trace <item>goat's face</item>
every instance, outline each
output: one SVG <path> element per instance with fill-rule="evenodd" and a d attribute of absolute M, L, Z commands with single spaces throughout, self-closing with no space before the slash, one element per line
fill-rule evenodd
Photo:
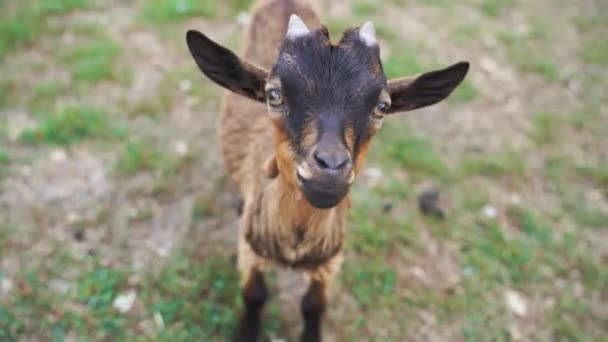
<path fill-rule="evenodd" d="M 468 63 L 462 62 L 447 68 L 416 76 L 387 81 L 383 71 L 373 26 L 370 22 L 357 29 L 347 30 L 336 45 L 331 44 L 326 28 L 311 32 L 297 16 L 292 15 L 288 31 L 280 49 L 278 60 L 269 72 L 241 60 L 229 50 L 218 45 L 199 32 L 189 31 L 187 37 L 189 48 L 200 69 L 210 78 L 226 88 L 260 102 L 266 102 L 269 114 L 275 127 L 276 159 L 279 172 L 289 182 L 299 187 L 313 206 L 320 208 L 333 208 L 348 192 L 349 188 L 363 164 L 371 139 L 380 127 L 386 114 L 410 110 L 433 104 L 447 97 L 462 80 L 468 71 Z"/>

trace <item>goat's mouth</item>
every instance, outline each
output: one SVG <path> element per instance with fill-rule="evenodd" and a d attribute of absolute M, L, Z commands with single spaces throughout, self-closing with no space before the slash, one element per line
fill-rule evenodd
<path fill-rule="evenodd" d="M 312 206 L 321 209 L 328 209 L 333 207 L 341 201 L 348 192 L 350 184 L 339 178 L 335 177 L 324 177 L 314 178 L 306 177 L 297 172 L 297 178 L 299 186 L 306 198 Z"/>

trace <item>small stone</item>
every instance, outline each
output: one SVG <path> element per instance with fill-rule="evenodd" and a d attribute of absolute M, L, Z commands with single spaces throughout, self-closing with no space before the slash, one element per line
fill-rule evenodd
<path fill-rule="evenodd" d="M 527 306 L 526 301 L 522 294 L 518 292 L 511 290 L 506 290 L 504 293 L 504 298 L 507 305 L 514 313 L 520 316 L 525 316 L 527 312 Z"/>
<path fill-rule="evenodd" d="M 58 162 L 57 163 L 61 162 L 65 162 L 67 158 L 67 154 L 66 154 L 65 150 L 61 149 L 57 149 L 53 151 L 52 151 L 50 155 L 50 159 L 54 162 Z"/>
<path fill-rule="evenodd" d="M 370 167 L 366 169 L 365 169 L 364 173 L 366 177 L 367 177 L 373 180 L 378 180 L 383 177 L 383 172 L 380 168 L 374 167 Z"/>
<path fill-rule="evenodd" d="M 191 81 L 187 79 L 184 79 L 180 81 L 179 86 L 180 90 L 185 93 L 189 92 L 191 89 L 192 85 Z"/>
<path fill-rule="evenodd" d="M 388 213 L 391 212 L 394 206 L 392 203 L 385 203 L 382 208 L 382 210 L 384 213 Z"/>
<path fill-rule="evenodd" d="M 176 142 L 175 146 L 175 150 L 178 155 L 181 156 L 185 156 L 188 152 L 188 146 L 186 142 L 179 140 L 181 141 Z"/>
<path fill-rule="evenodd" d="M 493 219 L 496 218 L 497 214 L 497 212 L 496 208 L 490 205 L 487 205 L 483 207 L 482 212 L 483 216 L 489 219 Z"/>
<path fill-rule="evenodd" d="M 250 14 L 246 12 L 240 12 L 237 16 L 237 23 L 242 26 L 246 26 L 250 24 L 251 18 Z"/>
<path fill-rule="evenodd" d="M 161 312 L 156 311 L 154 314 L 154 321 L 156 325 L 159 330 L 163 330 L 164 328 L 164 321 L 162 315 L 159 313 Z"/>
<path fill-rule="evenodd" d="M 418 200 L 419 210 L 424 214 L 428 216 L 432 216 L 443 219 L 445 217 L 445 213 L 441 206 L 440 195 L 439 189 L 435 188 L 431 188 L 424 191 L 419 195 Z"/>
<path fill-rule="evenodd" d="M 2 277 L 0 281 L 0 294 L 6 294 L 11 291 L 13 287 L 13 283 L 10 279 L 6 277 Z"/>
<path fill-rule="evenodd" d="M 521 331 L 516 324 L 511 324 L 510 326 L 509 324 L 508 330 L 511 337 L 514 341 L 519 341 L 523 340 L 523 335 Z"/>
<path fill-rule="evenodd" d="M 85 237 L 85 232 L 83 229 L 79 229 L 73 232 L 73 236 L 76 241 L 80 242 L 84 241 Z"/>
<path fill-rule="evenodd" d="M 113 307 L 121 313 L 127 313 L 132 307 L 135 301 L 137 295 L 135 291 L 133 290 L 132 290 L 128 292 L 127 293 L 118 295 L 114 300 L 112 304 Z"/>
<path fill-rule="evenodd" d="M 522 198 L 520 194 L 516 193 L 511 193 L 509 197 L 510 203 L 516 205 L 521 204 L 522 200 Z"/>

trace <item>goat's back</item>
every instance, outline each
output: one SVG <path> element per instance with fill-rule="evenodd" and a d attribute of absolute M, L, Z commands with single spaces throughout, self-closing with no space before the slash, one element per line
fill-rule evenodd
<path fill-rule="evenodd" d="M 239 95 L 227 92 L 224 98 L 218 128 L 225 163 L 232 177 L 243 192 L 244 173 L 256 172 L 261 173 L 262 163 L 274 153 L 273 129 L 264 104 L 256 102 Z M 297 14 L 312 28 L 320 28 L 320 21 L 311 6 L 306 1 L 294 0 L 261 0 L 254 8 L 250 25 L 245 35 L 241 57 L 249 62 L 268 70 L 272 67 L 276 60 L 279 48 L 286 32 L 288 20 L 291 14 Z"/>

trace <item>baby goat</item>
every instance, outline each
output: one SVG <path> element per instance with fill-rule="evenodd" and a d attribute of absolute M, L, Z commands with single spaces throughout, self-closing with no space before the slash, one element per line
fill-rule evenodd
<path fill-rule="evenodd" d="M 200 32 L 192 30 L 187 33 L 187 44 L 198 67 L 210 79 L 231 92 L 226 94 L 221 112 L 219 131 L 225 162 L 232 177 L 237 183 L 244 202 L 238 244 L 238 266 L 241 273 L 244 310 L 235 336 L 236 340 L 256 341 L 258 336 L 261 310 L 268 296 L 263 273 L 269 265 L 278 265 L 304 271 L 309 282 L 308 289 L 301 302 L 301 312 L 305 321 L 301 341 L 321 341 L 321 319 L 326 307 L 328 287 L 340 267 L 350 187 L 362 167 L 371 139 L 380 127 L 386 115 L 432 105 L 446 98 L 465 77 L 469 66 L 466 62 L 416 76 L 387 80 L 382 68 L 378 44 L 372 23 L 368 22 L 358 28 L 346 30 L 336 45 L 331 42 L 328 31 L 305 0 L 262 0 L 253 12 L 241 58 L 228 49 L 216 43 Z"/>

